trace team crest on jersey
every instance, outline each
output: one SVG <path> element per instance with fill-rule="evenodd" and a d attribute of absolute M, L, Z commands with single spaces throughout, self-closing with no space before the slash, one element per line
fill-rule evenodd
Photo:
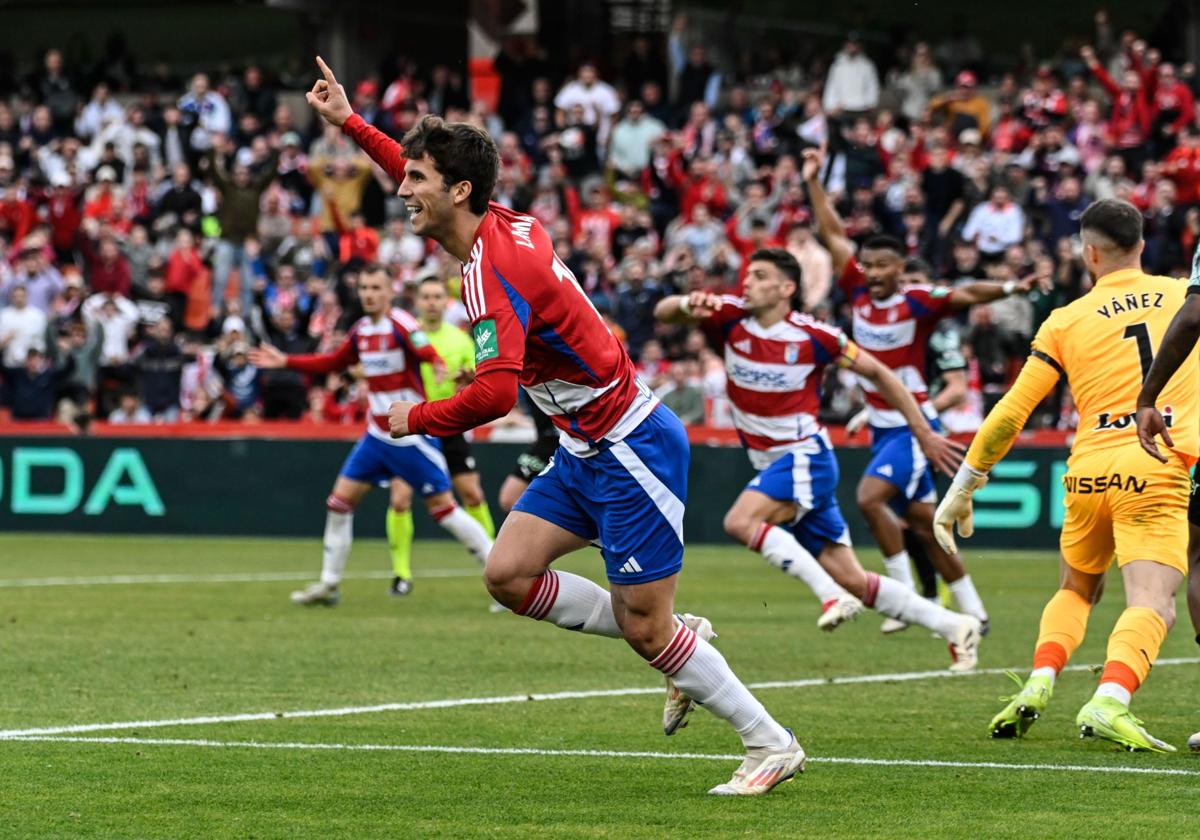
<path fill-rule="evenodd" d="M 795 364 L 799 356 L 799 346 L 795 344 L 788 344 L 784 350 L 784 359 L 786 364 Z"/>
<path fill-rule="evenodd" d="M 743 339 L 738 341 L 733 342 L 733 347 L 740 352 L 747 354 L 751 351 L 751 339 Z"/>
<path fill-rule="evenodd" d="M 495 321 L 491 318 L 475 324 L 473 328 L 473 336 L 476 350 L 475 355 L 476 365 L 490 359 L 495 358 L 499 355 Z"/>

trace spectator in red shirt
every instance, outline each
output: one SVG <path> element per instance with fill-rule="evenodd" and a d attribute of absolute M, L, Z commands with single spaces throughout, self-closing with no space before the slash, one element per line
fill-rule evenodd
<path fill-rule="evenodd" d="M 621 214 L 611 206 L 605 187 L 596 184 L 588 194 L 587 206 L 576 215 L 573 233 L 573 238 L 577 246 L 583 246 L 588 240 L 603 242 L 611 252 L 615 232 L 621 221 Z"/>
<path fill-rule="evenodd" d="M 715 164 L 709 159 L 696 159 L 691 164 L 688 177 L 682 186 L 681 211 L 685 220 L 691 221 L 694 207 L 698 204 L 705 204 L 712 216 L 724 217 L 728 206 L 728 198 L 724 187 L 715 175 Z"/>
<path fill-rule="evenodd" d="M 86 266 L 85 274 L 88 285 L 94 293 L 117 295 L 128 298 L 131 292 L 131 271 L 129 263 L 121 253 L 115 238 L 111 234 L 101 235 L 99 223 L 94 219 L 86 219 L 83 223 L 80 243 Z"/>
<path fill-rule="evenodd" d="M 340 224 L 340 213 L 336 217 L 339 222 L 339 259 L 343 264 L 357 258 L 367 263 L 375 263 L 379 251 L 380 239 L 378 231 L 368 225 L 362 212 L 356 211 L 351 214 L 349 227 L 345 227 Z"/>
<path fill-rule="evenodd" d="M 1157 150 L 1163 154 L 1175 144 L 1180 133 L 1184 127 L 1192 124 L 1195 118 L 1195 106 L 1193 93 L 1185 83 L 1178 79 L 1174 65 L 1169 63 L 1163 63 L 1156 68 L 1153 87 L 1153 100 L 1155 139 Z"/>
<path fill-rule="evenodd" d="M 180 228 L 176 235 L 174 245 L 166 264 L 165 273 L 165 290 L 171 309 L 171 319 L 177 330 L 182 329 L 188 300 L 194 290 L 197 283 L 201 281 L 206 271 L 195 241 L 195 237 L 188 228 Z"/>
<path fill-rule="evenodd" d="M 80 207 L 81 190 L 72 188 L 69 176 L 62 172 L 53 179 L 52 189 L 48 191 L 43 201 L 45 217 L 51 228 L 51 243 L 60 262 L 65 262 L 70 260 L 74 250 L 82 218 Z"/>
<path fill-rule="evenodd" d="M 1163 164 L 1163 174 L 1174 182 L 1177 188 L 1177 198 L 1180 204 L 1189 205 L 1200 203 L 1200 129 L 1193 125 L 1184 125 L 1179 134 L 1179 145 L 1168 154 Z"/>
<path fill-rule="evenodd" d="M 1109 137 L 1111 145 L 1125 158 L 1129 171 L 1139 171 L 1146 156 L 1145 144 L 1152 126 L 1153 108 L 1139 74 L 1135 69 L 1126 70 L 1122 76 L 1122 83 L 1118 85 L 1097 59 L 1092 47 L 1086 46 L 1081 49 L 1081 55 L 1095 77 L 1105 89 L 1111 100 L 1111 112 L 1109 118 Z"/>

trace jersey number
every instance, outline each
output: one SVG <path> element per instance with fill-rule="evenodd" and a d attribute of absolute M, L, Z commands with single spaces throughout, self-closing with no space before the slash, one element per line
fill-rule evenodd
<path fill-rule="evenodd" d="M 598 310 L 596 310 L 595 306 L 571 271 L 561 260 L 556 253 L 552 259 L 552 271 L 561 283 L 565 281 L 570 283 L 593 311 L 599 316 Z"/>
<path fill-rule="evenodd" d="M 1145 380 L 1154 361 L 1154 350 L 1151 343 L 1148 327 L 1145 322 L 1132 324 L 1127 326 L 1123 335 L 1123 339 L 1135 339 L 1141 367 L 1142 379 Z"/>

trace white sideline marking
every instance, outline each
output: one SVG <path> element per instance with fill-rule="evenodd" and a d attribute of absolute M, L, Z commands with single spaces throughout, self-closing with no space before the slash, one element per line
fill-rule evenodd
<path fill-rule="evenodd" d="M 478 747 L 430 745 L 361 744 L 291 742 L 225 741 L 202 739 L 135 738 L 124 737 L 20 736 L 5 739 L 23 742 L 52 742 L 168 746 L 289 750 L 389 752 L 566 757 L 592 757 L 741 762 L 745 755 L 638 751 Z M 1058 771 L 1200 777 L 1200 771 L 1155 767 L 953 761 L 925 759 L 881 759 L 854 757 L 808 757 L 810 762 L 831 764 L 937 768 Z"/>
<path fill-rule="evenodd" d="M 383 712 L 453 708 L 468 706 L 515 704 L 519 703 L 657 694 L 664 690 L 661 686 L 543 693 L 523 693 L 497 696 L 386 703 L 373 705 L 276 712 L 262 712 L 201 716 L 184 718 L 83 724 L 13 730 L 0 730 L 0 740 L 41 736 L 130 729 L 140 729 L 303 718 L 348 716 Z M 898 682 L 937 678 L 955 679 L 976 676 L 1004 674 L 1010 668 L 977 669 L 964 674 L 943 671 L 927 671 L 860 675 L 751 683 L 747 686 L 752 689 L 800 688 L 885 682 Z M 1160 659 L 1155 664 L 1159 667 L 1200 663 L 1200 657 Z M 1098 666 L 1078 664 L 1066 666 L 1065 671 L 1086 671 Z"/>
<path fill-rule="evenodd" d="M 183 574 L 126 575 L 0 579 L 0 588 L 19 588 L 73 586 L 161 584 L 174 583 L 225 583 L 293 581 L 315 579 L 319 576 L 315 571 L 304 571 L 249 573 Z M 481 577 L 481 569 L 443 569 L 431 569 L 415 573 L 415 578 Z M 394 573 L 385 571 L 346 573 L 343 579 L 390 579 Z"/>

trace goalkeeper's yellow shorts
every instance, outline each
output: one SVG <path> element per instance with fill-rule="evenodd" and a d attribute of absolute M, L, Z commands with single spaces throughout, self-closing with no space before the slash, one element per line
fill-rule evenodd
<path fill-rule="evenodd" d="M 1106 448 L 1071 456 L 1063 479 L 1066 511 L 1060 541 L 1063 559 L 1073 568 L 1085 573 L 1100 574 L 1107 570 L 1115 556 L 1119 566 L 1135 560 L 1151 560 L 1187 573 L 1188 511 L 1190 492 L 1189 467 L 1177 454 L 1167 451 L 1170 461 L 1163 464 L 1144 452 L 1135 440 L 1132 444 Z"/>

